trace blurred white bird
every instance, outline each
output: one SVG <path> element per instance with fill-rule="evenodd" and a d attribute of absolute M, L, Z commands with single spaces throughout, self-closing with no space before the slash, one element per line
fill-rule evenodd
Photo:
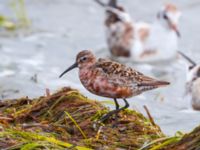
<path fill-rule="evenodd" d="M 158 12 L 156 20 L 154 23 L 150 24 L 142 22 L 133 23 L 133 22 L 130 16 L 122 7 L 117 5 L 117 0 L 110 0 L 108 4 L 104 4 L 99 0 L 95 0 L 106 9 L 106 14 L 105 24 L 106 28 L 106 37 L 108 46 L 111 52 L 112 56 L 121 57 L 130 57 L 131 55 L 131 60 L 135 61 L 144 62 L 166 60 L 172 59 L 176 57 L 178 46 L 178 39 L 180 35 L 178 28 L 179 18 L 180 20 L 181 13 L 174 4 L 167 4 Z"/>
<path fill-rule="evenodd" d="M 187 75 L 186 90 L 186 94 L 190 96 L 191 97 L 191 101 L 193 109 L 198 110 L 200 110 L 200 64 L 197 64 L 191 59 L 187 56 L 181 52 L 178 53 L 185 58 L 190 64 L 190 67 L 189 65 Z"/>
<path fill-rule="evenodd" d="M 121 57 L 130 57 L 131 50 L 133 42 L 133 26 L 131 18 L 129 14 L 125 12 L 124 8 L 122 6 L 118 6 L 117 1 L 118 0 L 110 0 L 108 4 L 105 4 L 98 0 L 95 1 L 105 8 L 106 14 L 105 24 L 106 30 L 106 38 L 108 47 L 112 55 L 112 56 Z"/>
<path fill-rule="evenodd" d="M 145 23 L 141 22 L 134 24 L 134 40 L 133 47 L 131 52 L 133 61 L 153 61 L 168 60 L 176 57 L 178 45 L 178 39 L 180 35 L 178 28 L 179 19 L 181 15 L 181 13 L 174 4 L 167 4 L 158 12 L 156 21 L 154 23 L 150 24 Z"/>

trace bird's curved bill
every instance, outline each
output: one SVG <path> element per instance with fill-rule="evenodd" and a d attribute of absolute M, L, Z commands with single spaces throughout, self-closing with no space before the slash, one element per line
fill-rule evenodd
<path fill-rule="evenodd" d="M 178 30 L 177 26 L 172 24 L 171 26 L 172 30 L 174 30 L 179 38 L 181 37 L 180 31 Z"/>
<path fill-rule="evenodd" d="M 177 52 L 191 64 L 191 68 L 195 67 L 197 64 L 196 62 L 182 52 L 180 51 Z"/>
<path fill-rule="evenodd" d="M 74 64 L 64 71 L 59 77 L 60 78 L 65 74 L 71 70 L 79 66 L 77 65 L 79 64 L 75 63 Z"/>

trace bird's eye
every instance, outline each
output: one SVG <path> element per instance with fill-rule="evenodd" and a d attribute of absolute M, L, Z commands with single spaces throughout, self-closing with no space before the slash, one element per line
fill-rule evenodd
<path fill-rule="evenodd" d="M 196 66 L 193 65 L 191 66 L 189 66 L 188 69 L 191 70 Z"/>
<path fill-rule="evenodd" d="M 164 19 L 168 20 L 168 17 L 166 13 L 164 13 L 163 16 Z"/>
<path fill-rule="evenodd" d="M 197 76 L 200 77 L 200 67 L 197 72 Z"/>
<path fill-rule="evenodd" d="M 81 61 L 86 61 L 87 59 L 87 57 L 83 57 L 82 56 Z"/>

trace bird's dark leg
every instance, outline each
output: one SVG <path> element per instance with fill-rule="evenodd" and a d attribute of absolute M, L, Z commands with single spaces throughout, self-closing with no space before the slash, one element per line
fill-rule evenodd
<path fill-rule="evenodd" d="M 104 122 L 106 120 L 111 116 L 114 114 L 118 114 L 120 111 L 125 109 L 129 107 L 129 104 L 126 99 L 123 99 L 125 103 L 125 106 L 121 108 L 119 108 L 119 104 L 118 103 L 116 99 L 113 100 L 116 102 L 117 102 L 116 106 L 116 110 L 113 110 L 108 113 L 100 119 L 100 122 Z"/>
<path fill-rule="evenodd" d="M 119 104 L 116 98 L 114 98 L 115 105 L 116 109 L 109 112 L 100 119 L 100 122 L 103 122 L 108 119 L 108 118 L 114 114 L 118 115 L 116 114 L 119 112 L 120 108 L 119 109 Z M 117 117 L 117 116 L 116 115 L 116 117 Z"/>
<path fill-rule="evenodd" d="M 116 98 L 114 98 L 115 106 L 116 106 L 116 110 L 120 109 L 119 108 L 119 104 Z M 115 113 L 115 119 L 117 122 L 118 118 L 118 113 Z"/>
<path fill-rule="evenodd" d="M 125 106 L 121 108 L 124 108 L 121 110 L 123 110 L 129 107 L 130 106 L 127 100 L 125 99 L 123 99 L 125 103 Z"/>
<path fill-rule="evenodd" d="M 120 109 L 119 108 L 119 103 L 118 103 L 116 98 L 114 98 L 115 106 L 116 106 L 116 110 Z"/>

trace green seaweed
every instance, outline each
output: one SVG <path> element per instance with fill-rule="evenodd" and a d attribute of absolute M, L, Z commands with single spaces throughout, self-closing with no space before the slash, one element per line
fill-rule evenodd
<path fill-rule="evenodd" d="M 74 145 L 66 142 L 64 142 L 59 140 L 52 136 L 46 135 L 42 135 L 35 132 L 36 133 L 22 131 L 18 130 L 8 129 L 10 130 L 5 131 L 1 133 L 0 132 L 0 137 L 4 137 L 11 138 L 14 140 L 16 140 L 20 139 L 20 141 L 23 142 L 19 144 L 18 142 L 17 146 L 13 146 L 8 149 L 17 149 L 15 148 L 20 147 L 21 150 L 28 150 L 33 149 L 37 147 L 42 147 L 50 145 L 51 142 L 51 146 L 56 147 L 60 147 L 60 149 L 69 148 L 73 146 Z M 80 146 L 76 146 L 76 149 L 79 150 L 90 150 L 89 148 L 81 147 Z M 56 146 L 53 146 L 54 145 Z"/>
<path fill-rule="evenodd" d="M 18 24 L 19 27 L 29 27 L 31 23 L 31 22 L 28 17 L 25 3 L 25 0 L 13 0 L 11 4 L 11 8 L 12 8 L 14 13 L 16 16 L 16 17 Z"/>
<path fill-rule="evenodd" d="M 16 27 L 15 23 L 11 21 L 11 20 L 6 17 L 2 15 L 0 15 L 0 27 L 2 27 L 8 30 L 14 30 Z"/>
<path fill-rule="evenodd" d="M 83 131 L 77 123 L 69 113 L 65 111 L 65 113 L 72 121 L 76 126 L 81 133 L 86 140 L 87 138 L 87 137 Z"/>

